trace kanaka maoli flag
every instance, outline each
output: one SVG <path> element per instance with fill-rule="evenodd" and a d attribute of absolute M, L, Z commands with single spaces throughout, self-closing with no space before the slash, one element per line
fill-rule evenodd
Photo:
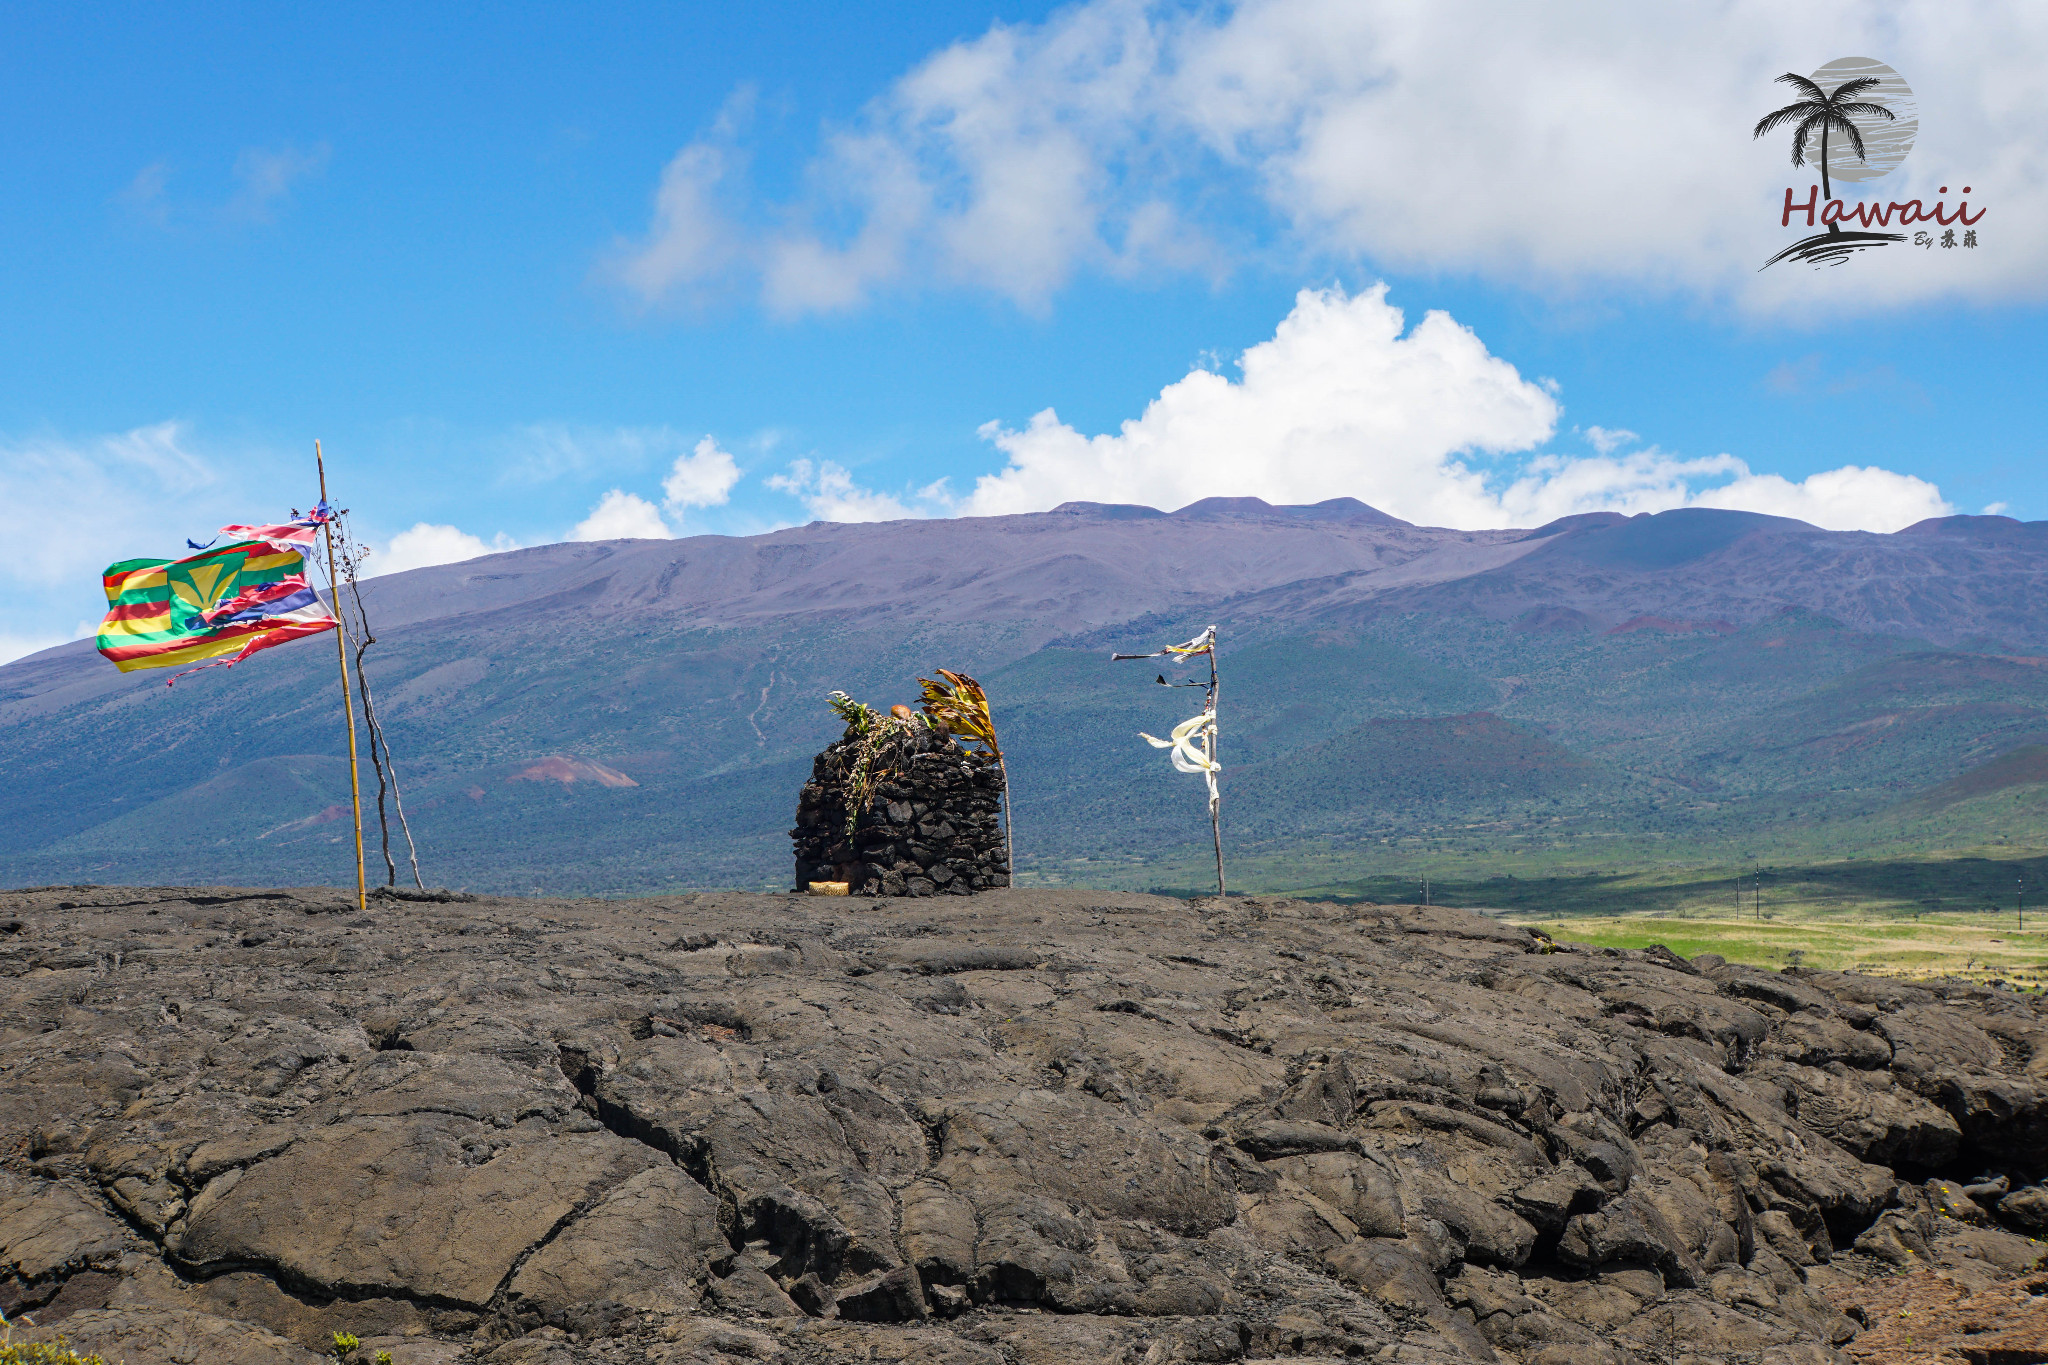
<path fill-rule="evenodd" d="M 109 609 L 96 638 L 99 651 L 122 671 L 213 662 L 232 664 L 262 649 L 336 628 L 334 615 L 308 582 L 303 551 L 311 545 L 318 526 L 330 518 L 324 504 L 302 519 L 271 526 L 227 526 L 220 529 L 227 541 L 180 560 L 136 559 L 110 565 L 103 574 Z"/>

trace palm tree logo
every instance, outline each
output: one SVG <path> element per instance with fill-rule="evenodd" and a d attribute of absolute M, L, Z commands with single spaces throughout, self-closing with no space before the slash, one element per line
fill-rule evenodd
<path fill-rule="evenodd" d="M 1822 179 L 1822 201 L 1833 199 L 1827 163 L 1830 134 L 1839 134 L 1846 139 L 1860 161 L 1868 162 L 1864 139 L 1853 118 L 1862 117 L 1891 121 L 1896 117 L 1887 106 L 1854 98 L 1882 83 L 1878 77 L 1861 77 L 1843 82 L 1831 94 L 1813 80 L 1789 71 L 1775 79 L 1794 87 L 1804 98 L 1765 115 L 1754 127 L 1753 140 L 1788 124 L 1794 125 L 1791 156 L 1793 166 L 1806 165 L 1806 149 L 1816 130 L 1820 136 L 1820 151 L 1817 160 Z M 1839 234 L 1839 224 L 1828 224 L 1829 233 Z"/>
<path fill-rule="evenodd" d="M 1917 106 L 1911 89 L 1895 69 L 1872 57 L 1843 57 L 1827 63 L 1808 77 L 1787 71 L 1775 80 L 1791 86 L 1801 98 L 1765 115 L 1754 125 L 1753 140 L 1788 126 L 1792 133 L 1791 161 L 1794 166 L 1807 166 L 1811 151 L 1822 182 L 1817 192 L 1827 205 L 1835 205 L 1834 184 L 1878 180 L 1895 170 L 1910 152 L 1918 132 Z M 1853 216 L 1861 227 L 1874 226 L 1859 206 L 1858 212 L 1828 219 L 1828 208 L 1821 208 L 1824 230 L 1797 241 L 1771 257 L 1762 268 L 1788 260 L 1814 266 L 1836 266 L 1863 250 L 1906 241 L 1905 234 L 1843 229 L 1840 218 Z M 1796 209 L 1787 190 L 1786 219 Z"/>

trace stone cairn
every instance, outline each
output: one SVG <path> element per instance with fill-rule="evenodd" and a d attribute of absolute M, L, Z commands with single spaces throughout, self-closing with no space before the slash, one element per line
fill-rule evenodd
<path fill-rule="evenodd" d="M 1009 866 L 998 812 L 1003 790 L 1002 774 L 992 756 L 967 748 L 920 716 L 906 721 L 881 721 L 873 740 L 853 730 L 819 754 L 801 794 L 793 830 L 796 890 L 805 891 L 811 882 L 845 881 L 851 894 L 875 896 L 966 894 L 1009 885 Z M 848 788 L 870 785 L 849 838 L 848 831 Z M 860 770 L 864 749 L 867 754 L 867 772 Z"/>

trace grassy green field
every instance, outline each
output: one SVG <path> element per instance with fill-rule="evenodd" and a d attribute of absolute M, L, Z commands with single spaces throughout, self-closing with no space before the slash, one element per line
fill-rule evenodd
<path fill-rule="evenodd" d="M 1799 965 L 1899 977 L 1954 976 L 2038 989 L 2048 984 L 2048 849 L 1994 845 L 1945 854 L 1786 862 L 1804 849 L 1784 844 L 1760 858 L 1620 837 L 1506 857 L 1447 846 L 1337 847 L 1231 859 L 1233 891 L 1347 901 L 1406 903 L 1423 901 L 1474 909 L 1568 940 L 1608 947 L 1641 948 L 1659 942 L 1685 957 L 1711 951 L 1732 960 L 1774 969 Z M 1213 865 L 1193 856 L 1152 866 L 1077 859 L 1056 873 L 1072 882 L 1199 895 L 1213 888 Z M 1343 876 L 1363 861 L 1387 869 L 1368 876 Z M 1588 867 L 1596 846 L 1606 866 Z M 2029 906 L 2022 926 L 2020 896 Z"/>
<path fill-rule="evenodd" d="M 1517 918 L 1628 916 L 1732 921 L 1785 919 L 1816 920 L 1844 917 L 1890 922 L 1962 917 L 1978 922 L 2016 924 L 2022 894 L 2036 897 L 2042 911 L 2048 913 L 2048 855 L 2028 849 L 2005 857 L 1979 851 L 1949 856 L 1869 858 L 1787 865 L 1760 861 L 1686 866 L 1654 865 L 1578 871 L 1526 868 L 1518 873 L 1475 874 L 1461 867 L 1296 886 L 1293 893 L 1346 899 L 1413 900 L 1423 896 L 1422 877 L 1429 877 L 1428 897 L 1435 902 L 1508 913 Z"/>
<path fill-rule="evenodd" d="M 1932 913 L 1905 920 L 1852 912 L 1816 915 L 1766 910 L 1767 920 L 1637 915 L 1542 918 L 1510 914 L 1503 918 L 1538 929 L 1556 939 L 1617 948 L 1643 948 L 1658 943 L 1687 958 L 1711 952 L 1733 961 L 1773 969 L 1803 966 L 1899 978 L 1958 977 L 1981 981 L 2000 980 L 2024 989 L 2039 990 L 2048 984 L 2048 916 L 2041 919 L 2042 929 L 2016 930 L 2010 914 L 2001 922 L 1964 914 Z"/>

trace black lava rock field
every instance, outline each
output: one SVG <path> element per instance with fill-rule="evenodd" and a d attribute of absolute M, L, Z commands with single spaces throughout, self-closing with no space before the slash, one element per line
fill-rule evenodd
<path fill-rule="evenodd" d="M 337 891 L 76 887 L 0 892 L 0 1299 L 20 1338 L 55 1336 L 127 1364 L 312 1365 L 346 1333 L 360 1365 L 528 1365 L 873 1362 L 950 1365 L 1272 1360 L 1812 1365 L 1857 1358 L 1859 1338 L 1906 1333 L 1901 1284 L 2000 1296 L 2009 1317 L 1954 1326 L 1956 1359 L 2043 1360 L 2048 1222 L 2048 1011 L 2037 996 L 1953 982 L 1906 982 L 1577 947 L 1458 910 L 1022 890 L 913 901 L 715 892 L 618 901 L 377 896 L 366 914 Z"/>

